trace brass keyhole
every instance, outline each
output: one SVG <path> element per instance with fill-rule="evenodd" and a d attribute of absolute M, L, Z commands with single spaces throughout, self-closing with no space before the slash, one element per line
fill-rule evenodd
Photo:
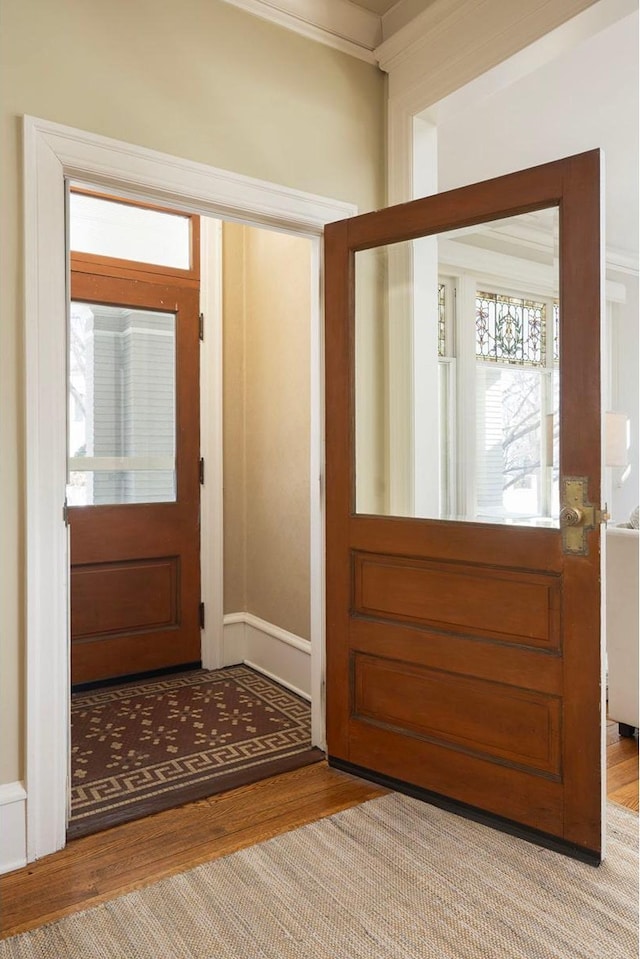
<path fill-rule="evenodd" d="M 562 526 L 578 526 L 581 524 L 583 517 L 582 511 L 576 507 L 563 506 L 560 512 L 560 522 Z"/>

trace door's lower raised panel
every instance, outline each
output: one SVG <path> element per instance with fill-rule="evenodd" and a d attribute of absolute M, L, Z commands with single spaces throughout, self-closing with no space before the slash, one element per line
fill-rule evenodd
<path fill-rule="evenodd" d="M 345 759 L 359 767 L 470 806 L 547 833 L 564 836 L 563 783 L 539 776 L 534 777 L 518 769 L 488 762 L 441 745 L 397 734 L 390 730 L 352 718 L 348 723 L 349 753 Z"/>
<path fill-rule="evenodd" d="M 192 589 L 185 594 L 182 560 L 178 555 L 78 565 L 71 568 L 71 602 L 72 684 L 77 685 L 199 662 L 201 657 L 197 592 Z"/>
<path fill-rule="evenodd" d="M 71 569 L 71 584 L 72 638 L 77 640 L 100 636 L 154 630 L 179 626 L 180 617 L 180 559 L 176 556 L 75 566 Z"/>
<path fill-rule="evenodd" d="M 559 781 L 561 777 L 561 711 L 558 697 L 471 677 L 355 653 L 352 662 L 353 689 L 352 718 L 410 739 L 422 739 L 491 763 L 511 767 Z"/>

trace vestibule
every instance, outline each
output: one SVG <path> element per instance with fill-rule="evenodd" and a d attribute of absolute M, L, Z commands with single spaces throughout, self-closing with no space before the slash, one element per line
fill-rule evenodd
<path fill-rule="evenodd" d="M 66 310 L 64 230 L 64 180 L 70 178 L 118 193 L 218 218 L 222 215 L 310 238 L 313 253 L 310 258 L 312 299 L 309 322 L 310 390 L 310 597 L 311 697 L 319 708 L 322 701 L 323 645 L 323 556 L 321 488 L 322 454 L 320 418 L 321 404 L 320 261 L 319 238 L 325 223 L 354 211 L 350 205 L 231 175 L 225 172 L 27 117 L 25 124 L 27 223 L 27 366 L 29 371 L 27 425 L 28 484 L 27 489 L 28 592 L 27 677 L 27 859 L 34 859 L 64 846 L 68 723 L 67 536 L 61 508 L 66 480 Z M 314 716 L 314 742 L 322 743 L 322 715 Z M 211 503 L 209 521 L 216 509 Z"/>

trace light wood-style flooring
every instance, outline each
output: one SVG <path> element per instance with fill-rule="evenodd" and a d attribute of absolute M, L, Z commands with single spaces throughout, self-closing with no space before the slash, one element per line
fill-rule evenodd
<path fill-rule="evenodd" d="M 617 723 L 609 721 L 607 725 L 607 791 L 608 799 L 635 811 L 639 812 L 639 783 L 638 764 L 639 760 L 638 743 L 638 736 L 631 738 L 623 738 L 619 736 Z"/>
<path fill-rule="evenodd" d="M 0 936 L 5 937 L 91 906 L 269 838 L 385 793 L 384 789 L 332 769 L 322 762 L 223 794 L 70 842 L 64 850 L 0 878 Z M 607 729 L 608 798 L 638 811 L 638 739 L 619 739 L 616 725 L 610 722 Z"/>

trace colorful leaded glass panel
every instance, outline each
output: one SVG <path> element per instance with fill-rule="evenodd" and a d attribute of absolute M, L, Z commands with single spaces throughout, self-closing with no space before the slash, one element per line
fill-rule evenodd
<path fill-rule="evenodd" d="M 553 307 L 553 358 L 554 362 L 559 362 L 559 302 L 554 300 Z"/>
<path fill-rule="evenodd" d="M 438 356 L 442 357 L 446 356 L 446 288 L 444 283 L 439 283 L 438 288 Z"/>
<path fill-rule="evenodd" d="M 489 361 L 532 366 L 545 366 L 545 339 L 546 305 L 542 302 L 499 294 L 478 291 L 476 297 L 476 354 L 477 358 Z"/>

